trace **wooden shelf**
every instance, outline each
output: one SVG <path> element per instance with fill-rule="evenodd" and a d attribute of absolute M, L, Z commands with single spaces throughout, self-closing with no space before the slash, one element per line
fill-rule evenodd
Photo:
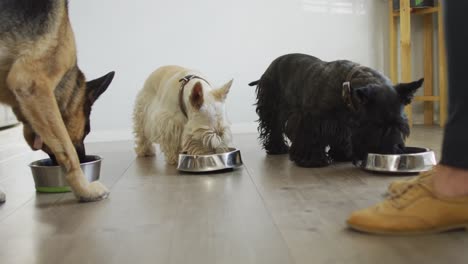
<path fill-rule="evenodd" d="M 432 7 L 428 8 L 411 8 L 411 14 L 420 15 L 427 14 L 436 13 L 439 11 L 439 7 Z M 400 12 L 398 9 L 397 11 L 393 11 L 393 16 L 396 17 L 400 16 Z"/>
<path fill-rule="evenodd" d="M 434 123 L 434 104 L 439 102 L 439 122 L 442 127 L 445 123 L 447 118 L 447 91 L 446 68 L 445 54 L 444 31 L 442 15 L 442 6 L 445 0 L 439 0 L 437 7 L 415 8 L 410 7 L 410 0 L 399 0 L 401 9 L 397 11 L 393 10 L 393 1 L 388 1 L 389 23 L 390 59 L 390 74 L 389 76 L 393 83 L 404 82 L 411 82 L 413 77 L 411 73 L 411 51 L 412 47 L 411 28 L 411 22 L 413 15 L 421 15 L 424 21 L 423 25 L 424 41 L 423 45 L 424 53 L 424 74 L 425 78 L 423 96 L 416 96 L 413 101 L 422 103 L 424 107 L 424 124 L 431 125 Z M 438 20 L 438 29 L 437 33 L 438 37 L 438 66 L 434 65 L 434 60 L 433 51 L 434 47 L 433 42 L 435 32 L 434 27 L 434 19 Z M 410 124 L 413 122 L 412 113 L 412 107 L 411 104 L 404 107 Z M 433 77 L 434 71 L 438 71 L 439 77 L 439 83 L 438 87 L 434 87 Z M 401 78 L 398 78 L 398 55 L 400 55 Z M 434 96 L 434 89 L 438 89 L 440 95 Z M 398 31 L 400 31 L 400 37 L 398 37 Z"/>

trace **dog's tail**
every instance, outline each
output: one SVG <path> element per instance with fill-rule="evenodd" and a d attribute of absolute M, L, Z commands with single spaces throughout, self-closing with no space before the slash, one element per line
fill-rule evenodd
<path fill-rule="evenodd" d="M 254 81 L 248 84 L 250 86 L 257 86 L 259 84 L 260 80 L 256 80 L 258 81 Z"/>

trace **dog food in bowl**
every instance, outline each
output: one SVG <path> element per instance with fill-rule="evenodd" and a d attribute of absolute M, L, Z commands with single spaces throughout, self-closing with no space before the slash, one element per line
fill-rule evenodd
<path fill-rule="evenodd" d="M 405 147 L 405 154 L 382 154 L 370 153 L 367 155 L 367 159 L 360 164 L 361 168 L 368 171 L 375 172 L 405 174 L 409 174 L 422 172 L 430 170 L 436 163 L 435 155 L 433 151 L 427 148 L 409 147 Z"/>
<path fill-rule="evenodd" d="M 242 166 L 243 164 L 240 151 L 234 148 L 230 148 L 230 151 L 223 153 L 207 155 L 197 155 L 179 154 L 179 158 L 177 170 L 181 171 L 188 172 L 206 172 L 217 171 L 221 170 L 232 169 Z"/>
<path fill-rule="evenodd" d="M 43 159 L 31 163 L 29 166 L 31 169 L 37 192 L 54 193 L 69 192 L 71 190 L 66 180 L 65 170 L 60 166 L 53 163 L 51 159 Z M 99 180 L 100 176 L 101 161 L 102 161 L 101 157 L 94 155 L 86 156 L 85 162 L 81 163 L 80 166 L 83 171 L 86 178 L 90 182 Z"/>

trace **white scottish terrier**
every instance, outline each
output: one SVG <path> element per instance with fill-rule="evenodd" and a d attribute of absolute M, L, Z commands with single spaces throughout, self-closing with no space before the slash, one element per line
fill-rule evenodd
<path fill-rule="evenodd" d="M 232 80 L 219 88 L 213 88 L 210 84 L 199 72 L 177 66 L 164 66 L 153 72 L 146 81 L 144 87 L 139 93 L 136 100 L 133 119 L 136 144 L 135 150 L 138 156 L 153 156 L 155 152 L 154 143 L 159 145 L 166 158 L 166 162 L 170 164 L 177 164 L 179 153 L 185 152 L 191 155 L 200 155 L 226 152 L 231 141 L 230 125 L 225 115 L 225 100 L 232 84 Z"/>

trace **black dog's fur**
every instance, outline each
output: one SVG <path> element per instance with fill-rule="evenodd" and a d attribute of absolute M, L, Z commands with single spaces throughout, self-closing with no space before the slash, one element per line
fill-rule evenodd
<path fill-rule="evenodd" d="M 392 85 L 390 80 L 379 72 L 367 67 L 361 67 L 356 63 L 344 60 L 325 62 L 315 57 L 303 54 L 288 54 L 280 57 L 273 61 L 260 80 L 250 83 L 251 86 L 257 85 L 257 97 L 256 110 L 259 117 L 259 134 L 264 148 L 268 154 L 286 154 L 289 149 L 290 159 L 300 166 L 309 167 L 317 167 L 329 165 L 332 160 L 341 161 L 361 160 L 369 153 L 401 153 L 404 148 L 404 140 L 409 134 L 409 125 L 403 110 L 406 104 L 410 103 L 416 90 L 422 85 L 423 79 L 413 83 Z M 349 80 L 351 85 L 350 100 L 353 107 L 347 105 L 342 95 L 343 84 Z M 289 148 L 285 135 L 292 142 Z M 353 70 L 352 78 L 346 80 Z"/>

